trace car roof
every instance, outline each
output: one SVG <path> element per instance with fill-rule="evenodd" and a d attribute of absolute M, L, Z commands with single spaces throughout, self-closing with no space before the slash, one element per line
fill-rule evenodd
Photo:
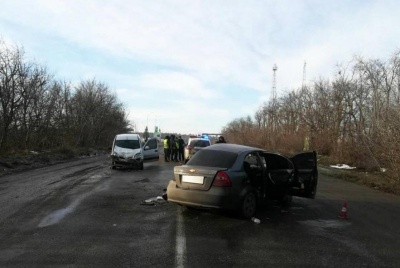
<path fill-rule="evenodd" d="M 251 151 L 260 151 L 264 152 L 265 150 L 259 148 L 247 146 L 243 145 L 226 143 L 221 143 L 223 144 L 215 144 L 204 148 L 203 150 L 213 150 L 230 152 L 239 154 L 240 153 Z"/>
<path fill-rule="evenodd" d="M 116 140 L 139 140 L 140 138 L 139 134 L 134 134 L 131 133 L 127 134 L 120 134 L 116 135 Z"/>
<path fill-rule="evenodd" d="M 211 145 L 211 143 L 209 139 L 201 138 L 189 138 L 188 143 L 189 143 L 193 141 L 201 140 L 204 141 L 208 141 Z"/>

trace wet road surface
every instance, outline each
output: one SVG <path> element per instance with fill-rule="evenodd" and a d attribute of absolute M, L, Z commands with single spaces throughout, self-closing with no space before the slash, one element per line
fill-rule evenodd
<path fill-rule="evenodd" d="M 316 200 L 293 198 L 293 206 L 284 210 L 272 204 L 258 211 L 257 217 L 262 223 L 256 224 L 230 213 L 189 209 L 172 204 L 159 199 L 172 176 L 174 163 L 154 162 L 146 163 L 143 171 L 125 169 L 111 170 L 109 157 L 98 156 L 76 161 L 0 177 L 0 267 L 400 267 L 400 197 L 383 193 L 358 185 L 321 175 Z M 347 220 L 339 218 L 344 201 L 348 205 Z"/>

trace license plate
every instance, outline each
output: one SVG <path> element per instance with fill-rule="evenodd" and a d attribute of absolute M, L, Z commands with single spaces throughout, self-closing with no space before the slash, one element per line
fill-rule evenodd
<path fill-rule="evenodd" d="M 182 175 L 182 182 L 192 183 L 199 184 L 203 184 L 204 180 L 204 177 L 202 176 L 194 176 Z"/>

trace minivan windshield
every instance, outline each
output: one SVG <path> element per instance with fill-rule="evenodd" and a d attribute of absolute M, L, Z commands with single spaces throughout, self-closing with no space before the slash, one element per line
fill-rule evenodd
<path fill-rule="evenodd" d="M 223 151 L 210 150 L 206 150 L 205 149 L 198 151 L 187 163 L 187 165 L 204 166 L 210 167 L 231 168 L 234 163 L 235 162 L 238 155 L 235 153 Z"/>
<path fill-rule="evenodd" d="M 120 148 L 133 149 L 139 149 L 141 147 L 140 144 L 139 140 L 115 140 L 115 146 L 122 147 Z"/>

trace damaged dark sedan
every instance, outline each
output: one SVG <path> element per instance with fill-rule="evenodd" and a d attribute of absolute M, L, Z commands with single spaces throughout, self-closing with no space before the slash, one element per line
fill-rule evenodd
<path fill-rule="evenodd" d="M 292 195 L 308 198 L 314 198 L 317 190 L 318 176 L 316 152 L 303 152 L 290 158 L 278 153 L 270 152 L 257 148 L 234 144 L 216 144 L 211 146 L 204 148 L 194 155 L 185 165 L 174 167 L 174 179 L 169 182 L 167 189 L 168 201 L 189 207 L 213 208 L 218 209 L 234 210 L 240 213 L 244 218 L 252 218 L 256 212 L 257 206 L 265 203 L 269 200 L 277 200 L 283 204 L 290 203 Z"/>

